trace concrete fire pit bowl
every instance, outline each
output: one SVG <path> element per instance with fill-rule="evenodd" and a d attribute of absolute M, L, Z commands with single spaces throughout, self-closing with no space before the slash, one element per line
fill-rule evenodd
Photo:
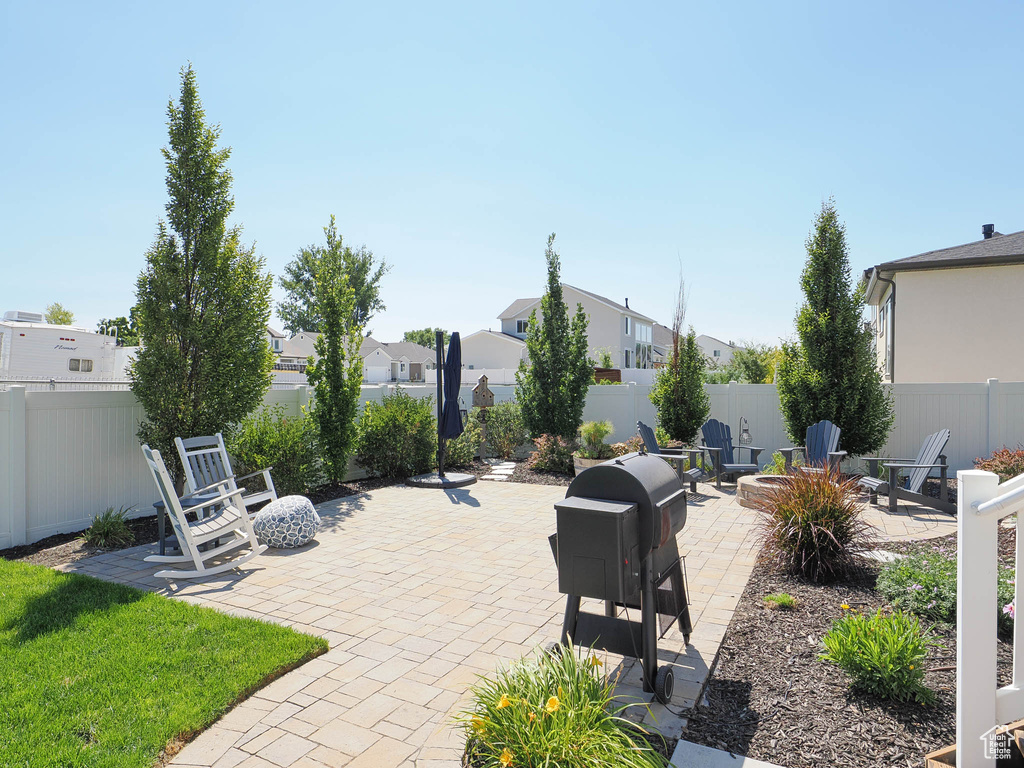
<path fill-rule="evenodd" d="M 759 474 L 741 476 L 737 482 L 737 492 L 736 497 L 739 504 L 744 507 L 752 509 L 759 509 L 765 500 L 768 491 L 786 480 L 786 476 L 780 475 L 764 475 Z"/>

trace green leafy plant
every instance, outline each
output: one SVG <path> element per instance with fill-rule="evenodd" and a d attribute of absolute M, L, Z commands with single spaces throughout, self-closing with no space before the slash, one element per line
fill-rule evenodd
<path fill-rule="evenodd" d="M 782 592 L 765 595 L 763 598 L 766 608 L 773 610 L 791 610 L 795 608 L 797 604 L 797 600 L 791 595 L 787 593 Z"/>
<path fill-rule="evenodd" d="M 523 659 L 498 672 L 494 679 L 485 679 L 471 689 L 472 704 L 455 718 L 465 731 L 467 765 L 499 768 L 541 766 L 568 768 L 664 768 L 666 761 L 622 714 L 628 706 L 615 706 L 613 682 L 601 672 L 601 663 L 591 651 L 567 648 L 560 653 L 540 653 L 534 658 Z"/>
<path fill-rule="evenodd" d="M 599 361 L 599 367 L 603 368 L 610 369 L 615 367 L 610 351 L 606 349 L 602 349 L 598 351 Z"/>
<path fill-rule="evenodd" d="M 58 302 L 54 302 L 46 307 L 44 318 L 47 323 L 58 325 L 72 325 L 74 322 L 74 314 Z"/>
<path fill-rule="evenodd" d="M 427 328 L 404 332 L 402 341 L 414 343 L 431 349 L 435 349 L 436 341 L 436 332 L 442 332 L 443 346 L 447 347 L 450 337 L 450 333 L 440 328 Z"/>
<path fill-rule="evenodd" d="M 525 341 L 530 365 L 522 360 L 516 375 L 517 395 L 526 428 L 531 437 L 550 434 L 573 440 L 582 421 L 582 413 L 589 386 L 593 378 L 593 367 L 588 355 L 587 327 L 588 319 L 581 304 L 577 304 L 575 315 L 570 319 L 568 308 L 564 301 L 560 273 L 560 259 L 554 248 L 555 234 L 548 237 L 545 255 L 548 273 L 547 289 L 541 300 L 540 320 L 536 309 L 530 317 Z"/>
<path fill-rule="evenodd" d="M 487 432 L 486 436 L 488 452 L 503 459 L 510 459 L 514 457 L 517 449 L 528 442 L 529 438 L 519 405 L 515 399 L 498 403 L 487 409 L 486 418 Z"/>
<path fill-rule="evenodd" d="M 956 619 L 957 587 L 956 560 L 956 544 L 930 544 L 924 542 L 919 550 L 883 565 L 877 580 L 877 588 L 892 605 L 932 620 L 953 623 Z M 1002 609 L 1014 600 L 1014 568 L 1000 564 L 998 571 L 997 600 L 999 631 L 1005 634 L 1013 629 L 1013 617 L 1011 613 Z"/>
<path fill-rule="evenodd" d="M 367 402 L 358 424 L 358 450 L 355 463 L 367 470 L 371 475 L 389 478 L 402 478 L 429 471 L 434 466 L 436 446 L 436 421 L 432 398 L 414 398 L 399 388 L 393 394 L 384 396 L 381 403 Z"/>
<path fill-rule="evenodd" d="M 610 421 L 592 422 L 582 424 L 579 431 L 581 443 L 576 455 L 588 459 L 606 459 L 612 457 L 612 447 L 604 442 L 604 438 L 613 432 L 614 428 Z"/>
<path fill-rule="evenodd" d="M 168 197 L 166 221 L 159 221 L 156 239 L 146 254 L 146 265 L 138 278 L 134 318 L 143 344 L 128 370 L 132 389 L 146 416 L 138 432 L 139 439 L 160 451 L 180 486 L 184 478 L 173 442 L 176 436 L 211 435 L 225 431 L 262 405 L 264 394 L 270 385 L 273 356 L 264 334 L 269 317 L 272 279 L 254 248 L 241 243 L 241 230 L 226 223 L 235 203 L 231 194 L 232 175 L 226 165 L 231 149 L 215 147 L 221 130 L 206 123 L 192 67 L 182 68 L 179 104 L 168 104 L 169 146 L 163 150 Z"/>
<path fill-rule="evenodd" d="M 826 652 L 819 658 L 835 663 L 852 677 L 852 688 L 886 699 L 903 702 L 912 701 L 925 704 L 934 701 L 935 693 L 924 685 L 924 664 L 929 648 L 936 644 L 932 636 L 922 630 L 917 617 L 897 610 L 888 615 L 880 609 L 873 615 L 865 615 L 853 610 L 835 622 L 823 639 Z"/>
<path fill-rule="evenodd" d="M 671 443 L 680 444 L 681 441 L 673 440 L 667 431 L 660 425 L 655 425 L 655 436 L 659 447 L 669 447 Z"/>
<path fill-rule="evenodd" d="M 304 413 L 298 417 L 285 417 L 283 405 L 270 408 L 265 408 L 243 419 L 237 429 L 233 430 L 227 441 L 227 448 L 232 457 L 235 474 L 241 476 L 270 467 L 275 487 L 279 496 L 307 494 L 318 485 L 322 477 L 316 427 L 312 420 Z M 263 490 L 249 486 L 250 482 L 259 482 L 259 478 L 244 481 L 248 490 Z"/>
<path fill-rule="evenodd" d="M 760 516 L 759 524 L 762 547 L 758 558 L 782 572 L 805 577 L 816 582 L 830 581 L 847 573 L 854 564 L 856 555 L 870 546 L 869 527 L 862 519 L 856 480 L 843 478 L 837 471 L 829 469 L 821 472 L 799 472 L 786 476 L 767 488 L 758 500 Z"/>
<path fill-rule="evenodd" d="M 363 361 L 360 350 L 363 333 L 362 321 L 353 284 L 354 279 L 342 239 L 337 233 L 333 216 L 325 229 L 326 247 L 320 250 L 316 264 L 314 293 L 322 330 L 315 342 L 316 357 L 310 356 L 306 371 L 308 380 L 315 393 L 310 415 L 317 427 L 322 454 L 324 471 L 331 480 L 342 481 L 348 472 L 348 461 L 356 442 L 355 422 L 360 398 L 363 373 Z"/>
<path fill-rule="evenodd" d="M 535 451 L 527 461 L 528 468 L 536 471 L 549 472 L 567 475 L 573 475 L 574 469 L 573 454 L 577 447 L 575 442 L 556 435 L 543 435 L 534 439 Z"/>
<path fill-rule="evenodd" d="M 683 331 L 686 307 L 684 285 L 680 280 L 672 331 L 672 347 L 667 364 L 658 371 L 649 395 L 651 401 L 657 409 L 658 424 L 670 438 L 688 444 L 692 443 L 710 412 L 710 401 L 704 386 L 704 378 L 707 361 L 696 340 L 696 334 L 692 326 L 685 335 Z"/>
<path fill-rule="evenodd" d="M 773 452 L 771 460 L 767 463 L 761 471 L 762 474 L 773 475 L 784 475 L 788 474 L 786 470 L 784 457 L 780 451 Z M 793 467 L 799 467 L 804 465 L 802 461 L 797 454 L 793 460 Z"/>
<path fill-rule="evenodd" d="M 880 449 L 886 441 L 894 420 L 893 399 L 883 385 L 872 344 L 871 331 L 862 321 L 863 294 L 853 285 L 844 225 L 840 223 L 834 201 L 825 201 L 806 243 L 807 258 L 800 282 L 806 299 L 797 316 L 797 344 L 784 344 L 775 377 L 782 412 L 789 436 L 797 444 L 803 444 L 807 427 L 823 419 L 830 420 L 842 428 L 841 446 L 852 456 L 865 455 Z"/>
<path fill-rule="evenodd" d="M 999 475 L 1000 482 L 1005 482 L 1019 475 L 1024 474 L 1024 444 L 1019 444 L 1015 450 L 1005 447 L 997 450 L 987 459 L 976 458 L 975 463 L 976 469 L 993 472 Z"/>
<path fill-rule="evenodd" d="M 79 537 L 90 546 L 108 549 L 114 549 L 123 547 L 134 542 L 135 538 L 134 534 L 127 523 L 127 517 L 132 508 L 122 507 L 116 510 L 111 506 L 104 511 L 94 517 L 92 524 Z"/>
<path fill-rule="evenodd" d="M 445 465 L 452 467 L 469 467 L 479 455 L 479 451 L 482 440 L 482 432 L 480 419 L 481 409 L 473 409 L 468 412 L 465 422 L 463 433 L 459 437 L 446 441 Z"/>

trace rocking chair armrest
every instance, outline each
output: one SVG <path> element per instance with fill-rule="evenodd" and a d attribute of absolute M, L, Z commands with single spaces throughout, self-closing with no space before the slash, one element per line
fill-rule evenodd
<path fill-rule="evenodd" d="M 224 478 L 208 485 L 202 488 L 197 489 L 186 494 L 185 498 L 192 498 L 230 483 L 236 479 L 234 475 L 229 475 Z"/>
<path fill-rule="evenodd" d="M 237 478 L 235 479 L 239 482 L 255 477 L 262 475 L 264 476 L 271 471 L 274 467 L 267 467 L 267 468 L 250 473 Z"/>
<path fill-rule="evenodd" d="M 220 495 L 216 497 L 205 500 L 200 503 L 182 510 L 183 514 L 187 514 L 191 512 L 198 511 L 203 509 L 223 502 L 237 495 L 239 496 L 244 493 L 246 489 L 243 486 Z"/>

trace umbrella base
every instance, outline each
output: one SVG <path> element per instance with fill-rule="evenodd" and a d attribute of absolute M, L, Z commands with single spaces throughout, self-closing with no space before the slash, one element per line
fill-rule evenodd
<path fill-rule="evenodd" d="M 447 473 L 440 477 L 436 471 L 411 477 L 406 480 L 406 484 L 413 487 L 447 489 L 464 487 L 477 482 L 477 476 L 461 473 Z"/>

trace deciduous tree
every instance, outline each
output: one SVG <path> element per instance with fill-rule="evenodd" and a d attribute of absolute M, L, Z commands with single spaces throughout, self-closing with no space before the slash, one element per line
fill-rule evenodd
<path fill-rule="evenodd" d="M 406 331 L 403 336 L 403 341 L 408 342 L 416 343 L 429 348 L 434 349 L 436 340 L 436 334 L 439 330 L 443 335 L 443 343 L 446 347 L 450 337 L 450 333 L 440 328 L 432 329 L 428 327 L 420 330 Z"/>
<path fill-rule="evenodd" d="M 74 314 L 60 303 L 56 302 L 47 306 L 45 312 L 45 321 L 50 324 L 59 325 L 72 325 L 74 322 Z"/>

